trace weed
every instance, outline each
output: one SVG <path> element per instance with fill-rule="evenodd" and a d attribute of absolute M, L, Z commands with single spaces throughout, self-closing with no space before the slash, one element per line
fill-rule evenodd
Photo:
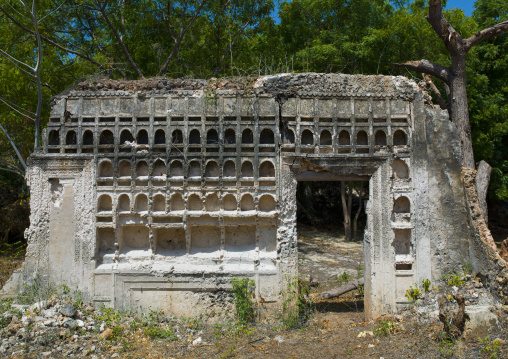
<path fill-rule="evenodd" d="M 163 315 L 162 311 L 150 310 L 148 316 L 147 320 L 143 323 L 144 327 L 144 334 L 148 336 L 153 339 L 164 339 L 175 340 L 178 338 L 174 334 L 172 329 L 170 326 L 164 327 L 162 323 Z"/>
<path fill-rule="evenodd" d="M 341 284 L 348 284 L 352 277 L 350 274 L 345 271 L 339 276 L 341 277 L 336 278 L 340 285 Z"/>
<path fill-rule="evenodd" d="M 380 322 L 377 327 L 374 331 L 376 335 L 381 336 L 386 336 L 390 334 L 394 328 L 394 322 L 392 321 L 380 321 Z"/>
<path fill-rule="evenodd" d="M 428 279 L 422 279 L 422 283 L 425 293 L 428 293 L 430 291 L 431 281 Z"/>
<path fill-rule="evenodd" d="M 415 282 L 415 287 L 414 289 L 411 285 L 406 291 L 405 296 L 410 302 L 418 302 L 416 301 L 420 298 L 422 293 L 420 289 L 418 289 L 417 285 Z"/>
<path fill-rule="evenodd" d="M 455 344 L 453 340 L 445 339 L 444 339 L 440 341 L 439 350 L 441 354 L 442 354 L 444 358 L 452 358 L 454 355 L 454 344 Z"/>
<path fill-rule="evenodd" d="M 57 291 L 53 284 L 49 283 L 45 283 L 40 275 L 36 275 L 34 278 L 32 283 L 28 285 L 24 285 L 20 293 L 17 297 L 16 302 L 20 304 L 31 304 L 45 300 L 49 299 L 53 295 L 57 294 Z"/>
<path fill-rule="evenodd" d="M 254 303 L 253 299 L 254 295 L 255 284 L 254 281 L 247 278 L 237 279 L 239 278 L 233 278 L 231 283 L 233 287 L 233 292 L 234 302 L 236 310 L 236 319 L 242 326 L 250 322 L 253 322 L 255 317 Z"/>
<path fill-rule="evenodd" d="M 450 273 L 449 275 L 444 276 L 444 279 L 447 281 L 448 285 L 453 286 L 460 287 L 465 283 L 460 275 L 454 273 Z"/>
<path fill-rule="evenodd" d="M 482 344 L 481 353 L 488 354 L 490 359 L 496 359 L 500 358 L 500 353 L 499 342 L 496 340 L 493 341 L 486 337 L 484 338 L 479 338 L 480 343 Z"/>
<path fill-rule="evenodd" d="M 287 289 L 279 294 L 284 298 L 282 312 L 283 326 L 287 328 L 296 328 L 306 321 L 314 309 L 314 303 L 309 298 L 310 291 L 311 289 L 307 282 L 296 277 L 291 282 L 289 277 L 285 277 L 288 281 Z"/>
<path fill-rule="evenodd" d="M 467 264 L 463 264 L 462 266 L 463 272 L 465 275 L 471 275 L 473 271 L 473 267 L 472 266 Z"/>

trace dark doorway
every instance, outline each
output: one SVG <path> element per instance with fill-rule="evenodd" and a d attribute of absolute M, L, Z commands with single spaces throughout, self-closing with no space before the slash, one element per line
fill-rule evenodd
<path fill-rule="evenodd" d="M 327 299 L 320 299 L 319 294 L 352 282 L 356 281 L 363 276 L 363 239 L 367 221 L 365 209 L 369 194 L 369 181 L 309 181 L 298 183 L 297 192 L 297 222 L 300 277 L 307 281 L 312 288 L 314 302 L 318 312 L 363 312 L 363 293 L 362 288 L 349 292 L 338 297 Z M 345 220 L 344 213 L 349 214 L 349 226 Z"/>

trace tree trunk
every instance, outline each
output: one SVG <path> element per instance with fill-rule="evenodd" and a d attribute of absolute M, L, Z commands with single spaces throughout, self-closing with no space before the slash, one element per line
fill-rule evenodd
<path fill-rule="evenodd" d="M 471 128 L 469 118 L 466 85 L 466 54 L 464 50 L 458 48 L 458 53 L 453 55 L 452 56 L 452 77 L 450 83 L 450 92 L 452 97 L 449 100 L 451 107 L 451 118 L 458 131 L 460 142 L 461 140 L 461 150 L 462 166 L 475 169 L 473 150 L 471 136 Z"/>
<path fill-rule="evenodd" d="M 337 288 L 333 289 L 328 292 L 324 292 L 320 294 L 320 297 L 324 299 L 328 299 L 330 298 L 337 297 L 348 292 L 359 288 L 359 287 L 364 285 L 364 279 L 363 277 L 358 280 L 359 281 L 354 281 Z"/>
<path fill-rule="evenodd" d="M 487 191 L 489 186 L 492 169 L 490 165 L 486 161 L 480 161 L 475 179 L 475 184 L 477 191 L 479 205 L 486 224 L 488 225 L 488 210 L 486 198 L 487 196 Z"/>
<path fill-rule="evenodd" d="M 351 241 L 351 221 L 350 210 L 348 207 L 348 199 L 349 195 L 346 194 L 346 183 L 345 181 L 341 181 L 341 198 L 343 213 L 343 219 L 345 234 L 345 240 L 347 241 Z"/>
<path fill-rule="evenodd" d="M 357 240 L 357 232 L 358 220 L 363 207 L 363 181 L 360 181 L 359 188 L 359 207 L 357 212 L 353 221 L 353 236 L 354 240 Z"/>

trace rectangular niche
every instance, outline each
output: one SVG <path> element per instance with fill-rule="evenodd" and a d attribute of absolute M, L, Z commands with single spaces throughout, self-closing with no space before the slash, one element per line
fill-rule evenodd
<path fill-rule="evenodd" d="M 395 251 L 396 256 L 402 255 L 400 256 L 409 256 L 411 253 L 411 229 L 394 229 L 394 239 L 393 244 Z"/>
<path fill-rule="evenodd" d="M 265 227 L 259 227 L 259 251 L 271 252 L 276 250 L 277 238 L 277 226 L 269 226 Z"/>
<path fill-rule="evenodd" d="M 182 228 L 158 228 L 154 230 L 154 236 L 156 244 L 156 250 L 157 254 L 168 255 L 182 255 L 186 253 L 186 245 L 185 230 Z"/>
<path fill-rule="evenodd" d="M 98 252 L 101 254 L 113 254 L 115 251 L 115 230 L 112 228 L 97 228 L 97 242 Z"/>
<path fill-rule="evenodd" d="M 252 225 L 241 225 L 239 226 L 229 226 L 225 227 L 225 249 L 228 251 L 238 252 L 250 250 L 254 250 L 256 245 L 256 226 Z"/>
<path fill-rule="evenodd" d="M 149 228 L 143 225 L 127 225 L 120 228 L 121 235 L 120 246 L 120 250 L 123 254 L 132 250 L 144 250 L 148 251 L 150 249 L 149 236 Z"/>
<path fill-rule="evenodd" d="M 217 226 L 191 226 L 191 254 L 202 253 L 208 253 L 220 250 L 221 238 L 221 229 Z"/>

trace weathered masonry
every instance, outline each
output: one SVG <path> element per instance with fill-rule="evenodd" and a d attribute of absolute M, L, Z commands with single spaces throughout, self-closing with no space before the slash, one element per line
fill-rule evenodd
<path fill-rule="evenodd" d="M 31 157 L 28 177 L 31 190 L 31 221 L 28 251 L 22 273 L 18 275 L 18 285 L 39 276 L 46 281 L 79 288 L 95 302 L 119 308 L 158 308 L 177 315 L 193 315 L 221 305 L 232 277 L 250 277 L 256 281 L 256 294 L 274 308 L 289 278 L 297 276 L 296 181 L 322 180 L 369 180 L 368 222 L 364 242 L 366 313 L 371 317 L 393 311 L 408 301 L 403 295 L 410 285 L 427 278 L 434 280 L 469 261 L 469 237 L 462 184 L 458 139 L 445 112 L 424 103 L 425 96 L 413 82 L 401 77 L 355 76 L 332 74 L 285 74 L 260 78 L 248 85 L 223 86 L 202 81 L 186 81 L 187 90 L 171 79 L 138 89 L 136 83 L 123 83 L 124 90 L 83 87 L 55 98 L 42 150 Z M 17 287 L 13 278 L 10 288 Z"/>

